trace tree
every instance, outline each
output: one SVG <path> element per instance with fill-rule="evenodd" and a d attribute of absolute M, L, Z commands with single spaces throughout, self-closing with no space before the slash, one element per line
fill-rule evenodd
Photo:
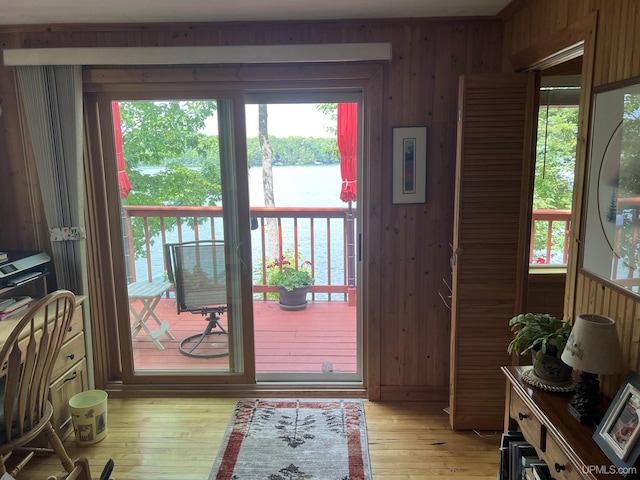
<path fill-rule="evenodd" d="M 122 201 L 124 205 L 144 205 L 215 206 L 221 199 L 221 183 L 219 161 L 218 139 L 198 132 L 204 129 L 206 120 L 214 115 L 216 108 L 215 101 L 136 101 L 132 102 L 120 102 L 121 122 L 123 134 L 123 149 L 126 162 L 126 169 L 132 188 L 128 197 Z M 144 255 L 144 243 L 143 220 L 139 218 L 133 220 L 133 238 L 136 259 Z M 149 240 L 152 244 L 160 231 L 160 220 L 151 218 L 149 222 Z M 165 227 L 168 231 L 176 226 L 176 219 L 165 220 Z M 152 174 L 144 167 L 163 167 Z"/>
<path fill-rule="evenodd" d="M 266 104 L 260 104 L 258 108 L 259 116 L 259 142 L 262 154 L 262 169 L 263 181 L 264 201 L 265 207 L 275 207 L 275 200 L 273 182 L 273 151 L 269 142 L 268 127 L 268 113 Z M 279 246 L 276 218 L 268 218 L 266 221 L 266 231 L 268 243 L 268 258 L 275 259 L 279 257 Z"/>
<path fill-rule="evenodd" d="M 571 209 L 576 151 L 578 112 L 578 108 L 551 108 L 541 110 L 538 122 L 538 136 L 536 160 L 534 198 L 534 209 Z"/>
<path fill-rule="evenodd" d="M 538 122 L 538 136 L 536 158 L 533 209 L 571 210 L 572 203 L 577 137 L 578 107 L 542 107 L 539 113 Z M 547 224 L 543 222 L 536 222 L 534 250 L 545 250 L 547 242 Z M 566 233 L 564 224 L 554 224 L 554 228 L 552 240 L 555 250 L 562 250 Z"/>

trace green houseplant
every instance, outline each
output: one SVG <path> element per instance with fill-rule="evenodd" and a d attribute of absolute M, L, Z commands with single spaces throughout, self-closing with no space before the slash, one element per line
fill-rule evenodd
<path fill-rule="evenodd" d="M 309 287 L 314 281 L 312 274 L 312 263 L 295 256 L 289 252 L 266 265 L 267 272 L 266 277 L 267 285 L 277 287 L 280 299 L 280 307 L 286 310 L 298 310 L 306 307 L 306 297 Z"/>
<path fill-rule="evenodd" d="M 531 353 L 535 373 L 539 378 L 550 381 L 560 382 L 567 381 L 570 377 L 572 369 L 562 362 L 560 358 L 570 334 L 572 325 L 548 314 L 541 314 L 525 313 L 513 317 L 508 323 L 515 335 L 507 349 L 508 353 L 516 352 L 521 355 Z"/>

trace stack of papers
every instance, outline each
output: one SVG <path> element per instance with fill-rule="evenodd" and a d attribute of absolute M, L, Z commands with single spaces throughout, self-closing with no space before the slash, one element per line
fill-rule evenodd
<path fill-rule="evenodd" d="M 21 297 L 12 298 L 4 299 L 0 299 L 0 320 L 3 320 L 22 311 L 27 309 L 34 300 L 31 296 L 23 296 Z"/>

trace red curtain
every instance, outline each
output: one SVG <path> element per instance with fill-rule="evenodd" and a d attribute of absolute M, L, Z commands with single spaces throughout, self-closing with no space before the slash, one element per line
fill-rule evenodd
<path fill-rule="evenodd" d="M 357 103 L 338 103 L 337 120 L 337 141 L 340 154 L 340 164 L 342 180 L 342 187 L 340 195 L 340 199 L 344 202 L 351 202 L 356 201 L 357 195 L 357 187 L 356 183 L 357 171 Z"/>
<path fill-rule="evenodd" d="M 123 143 L 119 105 L 118 102 L 112 102 L 112 112 L 114 128 L 115 147 L 116 151 L 118 175 L 118 181 L 120 194 L 120 198 L 126 198 L 131 190 L 131 185 L 126 172 L 126 167 L 123 149 Z"/>

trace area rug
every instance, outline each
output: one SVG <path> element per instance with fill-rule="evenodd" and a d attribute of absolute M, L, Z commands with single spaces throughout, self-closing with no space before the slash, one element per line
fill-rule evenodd
<path fill-rule="evenodd" d="M 332 480 L 371 480 L 366 426 L 363 405 L 360 400 L 314 400 L 252 399 L 239 401 L 236 406 L 211 473 L 208 480 L 296 480 L 309 479 Z"/>

